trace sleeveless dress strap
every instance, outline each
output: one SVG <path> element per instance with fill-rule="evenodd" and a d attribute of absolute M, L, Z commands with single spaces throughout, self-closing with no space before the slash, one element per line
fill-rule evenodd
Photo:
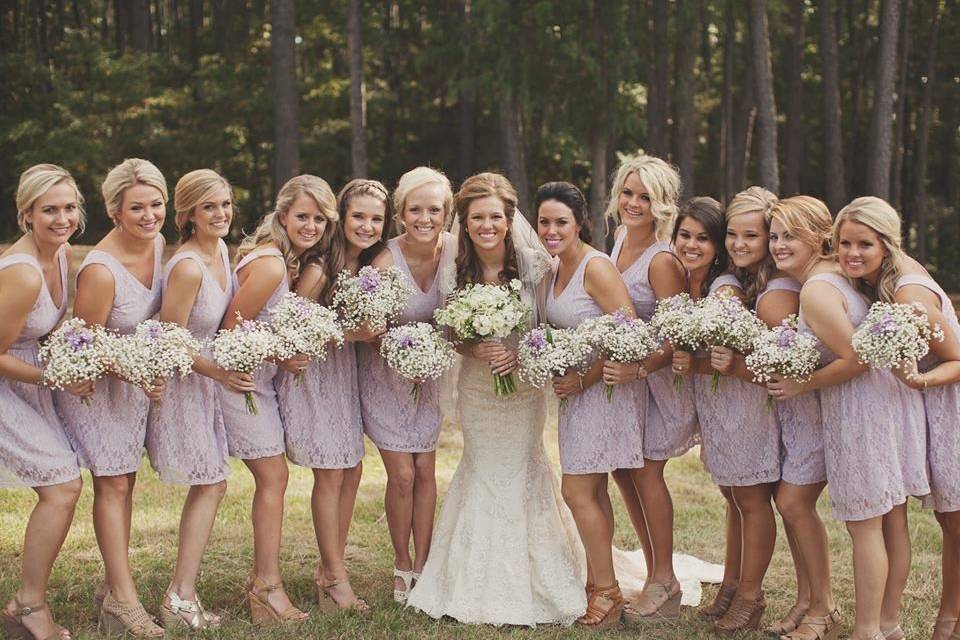
<path fill-rule="evenodd" d="M 761 292 L 757 296 L 755 305 L 759 305 L 760 300 L 768 293 L 775 291 L 788 291 L 800 294 L 799 293 L 803 285 L 793 278 L 787 277 L 780 277 L 768 281 L 766 288 Z"/>
<path fill-rule="evenodd" d="M 917 285 L 925 287 L 936 294 L 940 300 L 941 306 L 945 309 L 952 305 L 952 302 L 939 284 L 933 278 L 922 275 L 903 275 L 898 280 L 895 287 L 895 291 L 907 285 Z"/>
<path fill-rule="evenodd" d="M 737 278 L 737 277 L 731 274 L 720 274 L 711 284 L 708 291 L 708 295 L 713 295 L 719 288 L 727 286 L 743 290 L 743 286 Z"/>
<path fill-rule="evenodd" d="M 247 254 L 239 261 L 234 269 L 235 274 L 237 272 L 251 262 L 262 257 L 270 256 L 278 258 L 282 261 L 285 262 L 281 251 L 273 247 L 266 247 L 261 249 L 256 249 Z"/>

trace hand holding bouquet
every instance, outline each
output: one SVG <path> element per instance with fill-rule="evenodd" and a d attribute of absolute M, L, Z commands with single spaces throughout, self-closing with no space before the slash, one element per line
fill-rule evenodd
<path fill-rule="evenodd" d="M 851 343 L 861 363 L 877 368 L 891 368 L 911 360 L 918 360 L 929 352 L 929 342 L 934 339 L 944 340 L 943 330 L 938 326 L 931 327 L 923 305 L 916 303 L 911 304 L 887 303 L 877 301 L 871 306 L 866 317 L 853 334 Z"/>
<path fill-rule="evenodd" d="M 361 268 L 355 277 L 345 270 L 339 276 L 332 306 L 339 314 L 343 328 L 348 331 L 354 331 L 364 324 L 374 331 L 381 331 L 386 328 L 387 324 L 399 318 L 412 292 L 411 286 L 407 278 L 398 267 L 392 266 L 384 270 L 379 270 L 371 266 L 366 266 Z"/>
<path fill-rule="evenodd" d="M 580 371 L 585 369 L 593 352 L 593 348 L 586 334 L 575 329 L 557 329 L 544 324 L 522 335 L 519 343 L 518 356 L 520 378 L 537 388 L 541 388 L 547 384 L 552 377 L 564 375 L 570 368 Z M 561 411 L 566 407 L 567 399 L 563 397 L 560 401 Z"/>
<path fill-rule="evenodd" d="M 95 381 L 105 373 L 107 364 L 106 332 L 101 326 L 89 327 L 82 319 L 74 318 L 65 322 L 48 336 L 39 349 L 39 359 L 43 366 L 41 374 L 41 383 L 48 387 L 61 390 L 82 383 Z M 83 404 L 90 405 L 89 397 L 82 397 Z"/>
<path fill-rule="evenodd" d="M 334 342 L 338 347 L 343 345 L 343 333 L 337 321 L 337 316 L 335 312 L 317 303 L 302 297 L 293 292 L 289 292 L 270 310 L 272 327 L 286 345 L 285 350 L 293 355 L 299 353 L 319 361 L 326 360 L 329 344 Z M 300 384 L 302 373 L 295 374 L 295 383 Z"/>
<path fill-rule="evenodd" d="M 756 339 L 760 337 L 767 329 L 763 322 L 751 311 L 744 307 L 740 300 L 731 295 L 715 294 L 701 299 L 698 304 L 701 321 L 701 339 L 704 344 L 710 346 L 724 347 L 743 354 L 748 352 Z M 714 370 L 711 381 L 711 390 L 716 394 L 720 380 L 720 372 Z"/>
<path fill-rule="evenodd" d="M 668 340 L 675 350 L 686 352 L 692 354 L 704 346 L 702 339 L 702 317 L 697 304 L 686 292 L 659 300 L 649 324 L 661 341 Z M 678 394 L 683 388 L 683 377 L 677 373 L 674 377 L 674 386 Z"/>
<path fill-rule="evenodd" d="M 419 399 L 421 384 L 425 380 L 438 378 L 453 365 L 455 353 L 452 346 L 435 327 L 427 323 L 417 322 L 392 328 L 383 336 L 380 346 L 380 353 L 390 368 L 403 377 L 413 382 L 412 395 L 416 403 Z"/>
<path fill-rule="evenodd" d="M 753 375 L 755 383 L 765 383 L 776 377 L 788 378 L 798 383 L 807 382 L 820 364 L 820 353 L 817 349 L 817 340 L 812 334 L 798 333 L 797 328 L 797 319 L 795 315 L 791 315 L 778 326 L 763 333 L 753 342 L 751 353 L 746 357 L 746 365 Z M 773 408 L 773 396 L 767 395 L 767 408 Z"/>
<path fill-rule="evenodd" d="M 213 340 L 212 347 L 214 358 L 218 366 L 228 371 L 251 374 L 268 360 L 290 356 L 289 347 L 280 335 L 274 332 L 268 324 L 253 320 L 244 320 L 237 314 L 238 324 L 232 329 L 219 331 Z M 248 391 L 244 393 L 248 414 L 257 415 L 258 411 L 253 393 Z"/>
<path fill-rule="evenodd" d="M 202 349 L 202 344 L 185 328 L 174 323 L 162 322 L 150 319 L 140 323 L 131 335 L 108 334 L 107 340 L 110 356 L 110 368 L 117 375 L 130 383 L 145 389 L 150 388 L 156 380 L 166 380 L 178 373 L 182 378 L 192 372 L 194 355 Z"/>
<path fill-rule="evenodd" d="M 584 321 L 577 329 L 586 334 L 588 340 L 604 358 L 613 362 L 624 363 L 642 362 L 646 358 L 660 349 L 660 345 L 649 325 L 642 320 L 633 317 L 621 309 L 613 313 Z M 605 390 L 607 400 L 612 401 L 614 386 L 607 383 Z"/>

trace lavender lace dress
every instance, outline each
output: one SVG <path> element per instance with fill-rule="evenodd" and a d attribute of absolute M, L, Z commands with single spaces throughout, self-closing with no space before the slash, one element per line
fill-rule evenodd
<path fill-rule="evenodd" d="M 781 434 L 781 479 L 795 485 L 817 484 L 826 481 L 826 471 L 824 458 L 821 413 L 818 392 L 802 394 L 787 400 L 775 402 L 775 411 L 780 424 Z M 776 278 L 768 282 L 766 289 L 757 296 L 757 307 L 764 295 L 772 291 L 783 290 L 799 293 L 801 286 L 799 282 L 791 278 Z"/>
<path fill-rule="evenodd" d="M 411 383 L 391 370 L 379 353 L 377 346 L 365 343 L 357 343 L 357 368 L 364 373 L 360 378 L 360 396 L 361 414 L 365 432 L 379 449 L 398 452 L 421 453 L 435 450 L 442 422 L 438 381 L 427 381 L 421 384 L 419 400 L 415 403 L 410 393 Z M 415 290 L 397 324 L 433 321 L 434 310 L 442 305 L 439 287 L 441 272 L 455 259 L 456 239 L 445 232 L 438 271 L 427 291 L 422 291 L 415 283 L 397 240 L 392 238 L 387 245 L 396 266 L 401 269 L 410 281 Z"/>
<path fill-rule="evenodd" d="M 928 501 L 935 511 L 942 513 L 960 510 L 960 422 L 960 383 L 933 387 L 926 390 L 923 395 L 926 412 L 927 440 L 927 458 L 929 465 L 931 494 Z M 950 329 L 956 336 L 960 336 L 960 325 L 952 302 L 940 286 L 931 278 L 918 275 L 903 275 L 898 281 L 897 288 L 909 285 L 918 285 L 928 288 L 939 296 L 943 313 Z M 919 371 L 926 372 L 939 365 L 941 361 L 934 353 L 930 353 L 919 362 Z"/>
<path fill-rule="evenodd" d="M 567 408 L 559 414 L 559 442 L 561 466 L 564 474 L 582 474 L 605 473 L 622 468 L 641 468 L 643 464 L 643 430 L 642 417 L 646 411 L 646 395 L 637 391 L 638 382 L 618 385 L 611 403 L 606 399 L 603 382 L 598 382 L 569 398 Z M 557 296 L 555 290 L 558 262 L 554 268 L 546 301 L 545 316 L 547 322 L 556 327 L 565 328 L 575 327 L 586 319 L 600 316 L 604 313 L 584 288 L 585 269 L 591 260 L 598 259 L 610 261 L 610 257 L 593 249 L 582 260 L 564 290 Z"/>
<path fill-rule="evenodd" d="M 918 432 L 915 424 L 918 420 L 906 421 L 907 415 L 899 387 L 904 386 L 888 370 L 869 369 L 845 383 L 820 389 L 820 396 L 825 460 L 832 512 L 835 518 L 846 521 L 863 520 L 883 515 L 896 506 L 904 503 L 909 495 L 923 496 L 929 493 L 925 457 L 906 456 L 901 430 L 907 430 L 910 438 L 925 441 L 922 413 Z M 811 276 L 803 286 L 816 282 L 826 282 L 838 290 L 845 298 L 847 318 L 856 327 L 868 313 L 868 303 L 843 276 L 828 273 Z M 821 343 L 822 363 L 827 364 L 837 357 Z M 799 322 L 800 331 L 810 331 L 801 308 Z"/>
<path fill-rule="evenodd" d="M 673 374 L 670 367 L 666 366 L 648 375 L 645 381 L 636 385 L 639 392 L 647 395 L 645 419 L 641 416 L 644 425 L 643 438 L 643 451 L 645 459 L 664 460 L 682 455 L 699 441 L 699 426 L 690 385 L 685 385 L 679 393 L 673 388 Z M 655 311 L 657 300 L 649 281 L 649 267 L 654 257 L 661 253 L 673 253 L 669 242 L 657 242 L 649 247 L 621 274 L 626 284 L 638 317 L 648 322 Z M 622 249 L 624 234 L 620 234 L 610 254 L 615 265 Z"/>
<path fill-rule="evenodd" d="M 52 394 L 49 389 L 0 377 L 0 487 L 35 487 L 61 484 L 79 478 L 79 468 L 76 455 L 71 447 L 54 408 Z M 0 259 L 0 270 L 17 265 L 26 264 L 38 270 L 43 280 L 41 290 L 16 341 L 7 349 L 6 353 L 38 368 L 38 340 L 56 327 L 66 310 L 68 269 L 65 250 L 61 249 L 58 254 L 61 282 L 61 304 L 57 306 L 50 295 L 41 267 L 34 257 L 26 254 L 12 254 Z"/>
<path fill-rule="evenodd" d="M 730 376 L 722 376 L 716 394 L 711 389 L 711 374 L 694 375 L 694 396 L 700 421 L 705 465 L 713 480 L 718 486 L 750 486 L 778 481 L 780 477 L 780 428 L 775 414 L 765 408 L 767 393 L 764 387 Z M 720 288 L 726 286 L 743 289 L 734 275 L 726 274 L 718 277 L 711 285 L 708 295 L 712 295 Z"/>
<path fill-rule="evenodd" d="M 175 376 L 167 381 L 163 399 L 151 412 L 147 427 L 146 446 L 152 465 L 163 481 L 182 485 L 201 485 L 214 484 L 226 479 L 229 474 L 227 443 L 221 404 L 221 387 L 219 383 L 197 372 L 185 378 Z M 212 338 L 216 333 L 233 294 L 233 284 L 229 277 L 224 291 L 201 256 L 192 251 L 179 251 L 167 263 L 163 272 L 163 291 L 166 296 L 167 281 L 175 266 L 185 260 L 194 260 L 203 272 L 202 282 L 186 325 L 196 338 L 203 340 Z M 221 270 L 229 276 L 229 258 L 226 245 L 220 241 Z"/>
<path fill-rule="evenodd" d="M 117 476 L 137 471 L 145 442 L 147 417 L 150 401 L 139 387 L 111 376 L 97 380 L 96 390 L 88 407 L 79 398 L 65 392 L 55 392 L 54 397 L 57 410 L 63 421 L 66 432 L 78 455 L 81 466 L 89 469 L 94 476 Z M 154 266 L 151 287 L 147 288 L 112 255 L 96 249 L 90 251 L 80 267 L 80 271 L 92 264 L 104 265 L 114 277 L 114 295 L 112 307 L 105 326 L 124 334 L 132 333 L 140 323 L 155 316 L 160 306 L 163 238 L 158 235 L 154 248 Z"/>
<path fill-rule="evenodd" d="M 222 389 L 220 394 L 228 447 L 230 456 L 246 460 L 263 458 L 283 454 L 285 450 L 284 435 L 276 391 L 273 384 L 278 368 L 275 364 L 266 362 L 253 373 L 255 387 L 254 396 L 258 411 L 256 416 L 247 412 L 244 394 Z M 256 259 L 267 257 L 277 258 L 285 265 L 283 278 L 255 319 L 266 322 L 270 320 L 269 310 L 289 291 L 289 283 L 283 255 L 277 248 L 268 247 L 255 250 L 243 257 L 234 268 L 233 285 L 235 290 L 239 289 L 238 272 Z"/>

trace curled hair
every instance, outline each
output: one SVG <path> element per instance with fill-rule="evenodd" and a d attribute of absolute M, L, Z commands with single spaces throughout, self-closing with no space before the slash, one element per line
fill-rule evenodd
<path fill-rule="evenodd" d="M 714 246 L 716 255 L 701 286 L 700 297 L 707 295 L 710 286 L 717 277 L 727 271 L 729 260 L 724 243 L 726 231 L 726 226 L 723 209 L 719 202 L 710 197 L 693 197 L 681 203 L 671 236 L 671 243 L 675 245 L 682 222 L 688 218 L 694 220 L 703 226 L 711 242 Z"/>
<path fill-rule="evenodd" d="M 545 202 L 553 200 L 565 205 L 572 211 L 575 221 L 580 226 L 579 239 L 586 243 L 592 243 L 592 226 L 590 220 L 588 205 L 583 193 L 574 185 L 568 182 L 546 182 L 538 187 L 534 200 L 534 208 L 537 213 L 541 205 Z"/>
<path fill-rule="evenodd" d="M 831 255 L 832 218 L 826 204 L 820 200 L 810 196 L 800 195 L 781 199 L 773 207 L 770 214 L 771 220 L 777 220 L 782 223 L 789 233 L 805 244 L 814 249 L 818 258 L 827 260 Z"/>
<path fill-rule="evenodd" d="M 610 196 L 605 213 L 606 218 L 620 222 L 619 201 L 626 179 L 632 174 L 636 174 L 648 192 L 651 202 L 651 210 L 654 220 L 654 229 L 657 240 L 663 241 L 669 238 L 678 209 L 677 203 L 681 190 L 681 179 L 676 167 L 657 157 L 644 154 L 623 157 L 613 179 Z"/>
<path fill-rule="evenodd" d="M 848 221 L 862 224 L 875 232 L 889 254 L 883 259 L 876 285 L 872 286 L 861 278 L 856 280 L 857 287 L 872 299 L 877 299 L 886 302 L 893 302 L 897 283 L 903 271 L 905 254 L 901 247 L 901 219 L 896 210 L 888 203 L 880 198 L 872 196 L 858 197 L 840 210 L 832 227 L 832 237 L 835 248 L 839 245 L 839 235 L 841 226 Z"/>
<path fill-rule="evenodd" d="M 443 191 L 443 207 L 445 223 L 451 219 L 451 213 L 453 209 L 453 194 L 449 179 L 441 171 L 425 166 L 419 166 L 405 173 L 401 176 L 393 195 L 394 216 L 399 226 L 400 220 L 404 212 L 407 198 L 412 191 L 426 185 L 433 184 L 439 184 Z"/>
<path fill-rule="evenodd" d="M 335 234 L 338 219 L 336 201 L 332 191 L 327 182 L 321 178 L 313 175 L 305 174 L 294 177 L 285 183 L 277 195 L 274 211 L 264 216 L 253 234 L 245 237 L 238 249 L 236 257 L 238 262 L 245 256 L 264 244 L 274 242 L 280 250 L 293 281 L 299 275 L 301 268 L 317 255 L 325 253 L 329 249 L 330 241 Z M 310 249 L 307 255 L 299 256 L 295 254 L 286 229 L 281 221 L 289 212 L 293 204 L 302 195 L 306 195 L 314 200 L 327 221 L 323 235 L 316 245 Z"/>
<path fill-rule="evenodd" d="M 31 233 L 32 225 L 26 221 L 26 216 L 31 210 L 36 201 L 50 189 L 60 183 L 64 183 L 73 188 L 76 196 L 79 211 L 78 232 L 82 233 L 85 227 L 86 219 L 83 197 L 73 177 L 66 169 L 54 164 L 38 164 L 28 168 L 21 174 L 16 194 L 17 218 L 17 225 L 23 233 Z"/>
<path fill-rule="evenodd" d="M 195 231 L 194 223 L 189 220 L 196 207 L 211 199 L 218 189 L 226 189 L 232 203 L 233 195 L 231 186 L 227 180 L 214 171 L 207 169 L 199 169 L 189 172 L 181 177 L 175 187 L 174 194 L 175 224 L 179 232 L 181 243 L 187 242 L 193 235 Z"/>
<path fill-rule="evenodd" d="M 477 200 L 487 197 L 497 197 L 503 204 L 508 227 L 504 241 L 505 249 L 503 269 L 498 274 L 499 282 L 504 283 L 520 276 L 511 230 L 513 221 L 517 208 L 518 198 L 516 190 L 506 177 L 494 172 L 483 172 L 466 179 L 455 197 L 454 204 L 459 224 L 458 251 L 456 259 L 457 287 L 462 287 L 469 283 L 476 283 L 482 280 L 483 270 L 477 258 L 473 243 L 468 234 L 468 216 L 470 205 Z"/>
<path fill-rule="evenodd" d="M 329 251 L 320 262 L 324 272 L 325 279 L 324 288 L 320 295 L 320 300 L 325 304 L 331 304 L 334 293 L 334 286 L 340 273 L 346 266 L 347 243 L 343 225 L 346 220 L 350 204 L 356 197 L 367 196 L 375 199 L 383 203 L 385 218 L 384 226 L 380 239 L 373 245 L 361 251 L 358 260 L 361 267 L 371 264 L 373 260 L 386 246 L 385 238 L 389 237 L 392 208 L 391 199 L 385 186 L 379 181 L 367 179 L 354 179 L 344 185 L 337 197 L 337 207 L 340 223 L 331 239 Z"/>
<path fill-rule="evenodd" d="M 160 192 L 164 203 L 168 203 L 168 193 L 166 181 L 163 175 L 155 165 L 149 161 L 137 158 L 128 158 L 110 170 L 104 180 L 101 188 L 107 215 L 115 225 L 120 225 L 117 218 L 123 203 L 123 197 L 126 190 L 139 184 L 155 187 Z"/>
<path fill-rule="evenodd" d="M 736 216 L 760 213 L 762 218 L 765 230 L 769 233 L 772 209 L 777 202 L 777 197 L 771 191 L 759 186 L 751 186 L 735 195 L 728 204 L 726 211 L 726 223 Z M 741 268 L 731 264 L 731 271 L 744 286 L 745 298 L 749 305 L 753 305 L 757 295 L 765 290 L 768 282 L 777 269 L 769 250 L 768 242 L 765 248 L 766 254 L 755 273 L 745 268 Z"/>

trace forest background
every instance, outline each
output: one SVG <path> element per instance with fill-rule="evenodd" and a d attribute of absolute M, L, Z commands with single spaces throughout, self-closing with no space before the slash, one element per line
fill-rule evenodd
<path fill-rule="evenodd" d="M 233 183 L 240 216 L 232 232 L 235 241 L 266 212 L 279 185 L 300 171 L 321 175 L 336 189 L 352 176 L 371 176 L 392 186 L 403 172 L 421 163 L 441 168 L 456 182 L 481 169 L 499 168 L 515 183 L 526 206 L 537 184 L 549 180 L 570 180 L 588 192 L 594 217 L 600 218 L 618 155 L 643 150 L 669 159 L 681 169 L 685 195 L 710 195 L 723 200 L 748 184 L 761 184 L 782 195 L 805 193 L 824 198 L 834 212 L 856 195 L 873 194 L 886 198 L 903 214 L 908 247 L 951 289 L 960 289 L 960 84 L 960 10 L 954 0 L 252 0 L 3 0 L 0 4 L 0 242 L 16 236 L 14 195 L 19 172 L 38 161 L 60 163 L 74 173 L 87 200 L 90 223 L 82 242 L 95 242 L 108 226 L 98 187 L 107 170 L 125 157 L 146 157 L 162 168 L 171 186 L 190 169 L 210 166 Z"/>

